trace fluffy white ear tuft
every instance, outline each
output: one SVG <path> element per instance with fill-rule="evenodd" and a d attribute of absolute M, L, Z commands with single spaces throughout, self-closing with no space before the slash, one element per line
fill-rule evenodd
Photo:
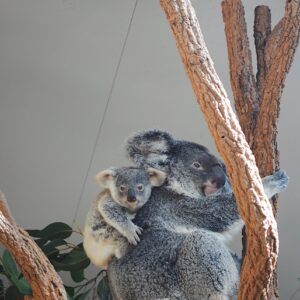
<path fill-rule="evenodd" d="M 111 168 L 107 169 L 98 173 L 99 174 L 95 175 L 94 179 L 96 182 L 96 183 L 105 188 L 108 188 L 111 181 L 112 181 L 116 174 L 115 168 Z"/>
<path fill-rule="evenodd" d="M 156 187 L 160 186 L 164 183 L 167 176 L 168 175 L 164 172 L 153 168 L 148 168 L 147 170 L 147 174 L 148 172 L 150 178 L 150 182 L 152 186 L 156 186 Z"/>
<path fill-rule="evenodd" d="M 152 129 L 144 131 L 135 134 L 128 138 L 126 142 L 126 150 L 128 158 L 136 164 L 136 165 L 144 167 L 151 167 L 155 168 L 164 169 L 169 164 L 168 157 L 170 150 L 176 141 L 172 137 L 169 133 L 156 129 Z"/>

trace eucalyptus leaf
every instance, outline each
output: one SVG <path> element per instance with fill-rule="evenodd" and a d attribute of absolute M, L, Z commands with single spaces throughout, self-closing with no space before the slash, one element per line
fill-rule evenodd
<path fill-rule="evenodd" d="M 75 291 L 74 287 L 72 287 L 64 285 L 67 295 L 67 299 L 70 300 L 74 300 L 74 297 Z"/>
<path fill-rule="evenodd" d="M 55 248 L 52 249 L 47 252 L 47 254 L 45 253 L 49 260 L 54 259 L 59 255 L 59 250 Z"/>
<path fill-rule="evenodd" d="M 28 229 L 30 230 L 26 230 L 27 232 L 31 237 L 38 238 L 40 237 L 40 234 L 41 230 L 34 230 L 36 229 L 32 230 Z"/>
<path fill-rule="evenodd" d="M 63 239 L 68 238 L 72 233 L 72 228 L 68 225 L 62 222 L 54 222 L 56 223 L 52 223 L 45 227 L 40 233 L 40 237 L 48 240 Z"/>
<path fill-rule="evenodd" d="M 81 250 L 84 251 L 83 244 L 82 242 L 78 244 L 77 243 L 76 248 L 77 250 Z"/>
<path fill-rule="evenodd" d="M 42 238 L 38 238 L 40 239 L 36 239 L 34 240 L 37 245 L 41 248 L 48 242 L 48 239 Z"/>
<path fill-rule="evenodd" d="M 74 287 L 72 287 L 64 285 L 64 287 L 68 295 L 70 295 L 72 297 L 75 295 L 75 291 Z"/>
<path fill-rule="evenodd" d="M 5 291 L 3 282 L 0 278 L 0 300 L 5 300 Z"/>
<path fill-rule="evenodd" d="M 70 300 L 74 300 L 74 298 L 67 293 L 67 299 Z"/>
<path fill-rule="evenodd" d="M 11 286 L 6 289 L 5 298 L 7 300 L 23 300 L 24 297 L 23 296 L 19 291 L 16 286 L 13 285 Z"/>
<path fill-rule="evenodd" d="M 109 288 L 107 277 L 106 276 L 98 283 L 97 290 L 97 294 L 100 300 L 111 300 L 112 298 Z"/>
<path fill-rule="evenodd" d="M 84 270 L 85 269 L 81 269 L 77 271 L 71 271 L 70 274 L 73 281 L 77 283 L 82 282 L 84 279 L 85 281 Z"/>
<path fill-rule="evenodd" d="M 58 247 L 64 245 L 68 244 L 67 243 L 64 239 L 56 239 L 54 240 L 53 240 L 49 242 L 45 245 L 44 246 L 43 250 L 45 247 L 46 249 L 49 248 Z"/>
<path fill-rule="evenodd" d="M 16 276 L 14 277 L 18 278 L 21 272 L 19 271 L 15 262 L 12 256 L 9 251 L 5 250 L 2 256 L 3 266 L 4 269 L 6 273 L 9 277 Z"/>
<path fill-rule="evenodd" d="M 56 257 L 59 253 L 59 249 L 55 248 L 65 244 L 66 246 L 67 242 L 65 240 L 61 239 L 57 239 L 52 241 L 51 241 L 45 245 L 41 246 L 41 248 L 45 254 L 48 258 L 52 258 Z"/>
<path fill-rule="evenodd" d="M 64 256 L 62 260 L 56 260 L 58 259 L 51 260 L 52 263 L 57 270 L 68 271 L 77 271 L 83 269 L 84 269 L 89 266 L 90 262 L 90 261 L 87 257 L 84 251 L 78 250 L 74 250 L 69 253 L 65 255 Z"/>
<path fill-rule="evenodd" d="M 87 299 L 88 296 L 92 289 L 89 289 L 89 290 L 80 294 L 75 297 L 75 300 L 83 300 Z"/>
<path fill-rule="evenodd" d="M 32 293 L 32 291 L 26 279 L 23 277 L 19 279 L 17 277 L 13 276 L 12 275 L 11 280 L 17 288 L 21 294 L 26 295 L 31 295 Z"/>

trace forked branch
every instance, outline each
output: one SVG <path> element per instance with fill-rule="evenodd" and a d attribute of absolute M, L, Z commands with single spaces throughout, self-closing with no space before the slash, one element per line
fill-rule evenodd
<path fill-rule="evenodd" d="M 248 240 L 247 254 L 241 271 L 239 299 L 266 299 L 271 283 L 270 273 L 275 269 L 278 251 L 278 238 L 277 227 L 270 204 L 264 193 L 261 181 L 254 157 L 247 142 L 236 117 L 230 105 L 227 95 L 215 70 L 204 41 L 197 18 L 189 0 L 160 0 L 174 35 L 179 52 L 200 106 L 203 112 L 218 149 L 226 164 L 241 216 L 245 223 Z"/>

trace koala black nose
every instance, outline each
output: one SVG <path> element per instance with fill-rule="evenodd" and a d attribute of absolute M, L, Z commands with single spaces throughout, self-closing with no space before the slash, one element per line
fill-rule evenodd
<path fill-rule="evenodd" d="M 134 197 L 129 197 L 127 198 L 128 202 L 132 202 L 130 203 L 136 202 L 136 198 Z"/>
<path fill-rule="evenodd" d="M 128 193 L 127 197 L 127 201 L 132 203 L 137 201 L 136 196 L 134 192 L 135 191 L 129 190 Z"/>

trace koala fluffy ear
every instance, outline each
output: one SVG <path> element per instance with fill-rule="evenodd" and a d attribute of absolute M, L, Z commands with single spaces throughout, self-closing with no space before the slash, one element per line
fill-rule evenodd
<path fill-rule="evenodd" d="M 160 130 L 152 129 L 135 134 L 127 139 L 126 144 L 126 149 L 127 155 L 129 159 L 139 166 L 147 166 L 156 168 L 164 170 L 168 166 L 169 162 L 169 153 L 175 141 L 169 133 Z"/>
<path fill-rule="evenodd" d="M 150 182 L 152 186 L 156 186 L 156 187 L 160 186 L 164 183 L 167 176 L 168 175 L 164 172 L 153 168 L 149 168 L 148 167 L 147 172 L 150 178 Z"/>
<path fill-rule="evenodd" d="M 98 173 L 99 174 L 95 175 L 94 179 L 96 182 L 96 183 L 105 188 L 108 188 L 111 181 L 112 181 L 116 174 L 116 172 L 115 168 L 110 168 L 108 169 L 107 169 Z"/>

